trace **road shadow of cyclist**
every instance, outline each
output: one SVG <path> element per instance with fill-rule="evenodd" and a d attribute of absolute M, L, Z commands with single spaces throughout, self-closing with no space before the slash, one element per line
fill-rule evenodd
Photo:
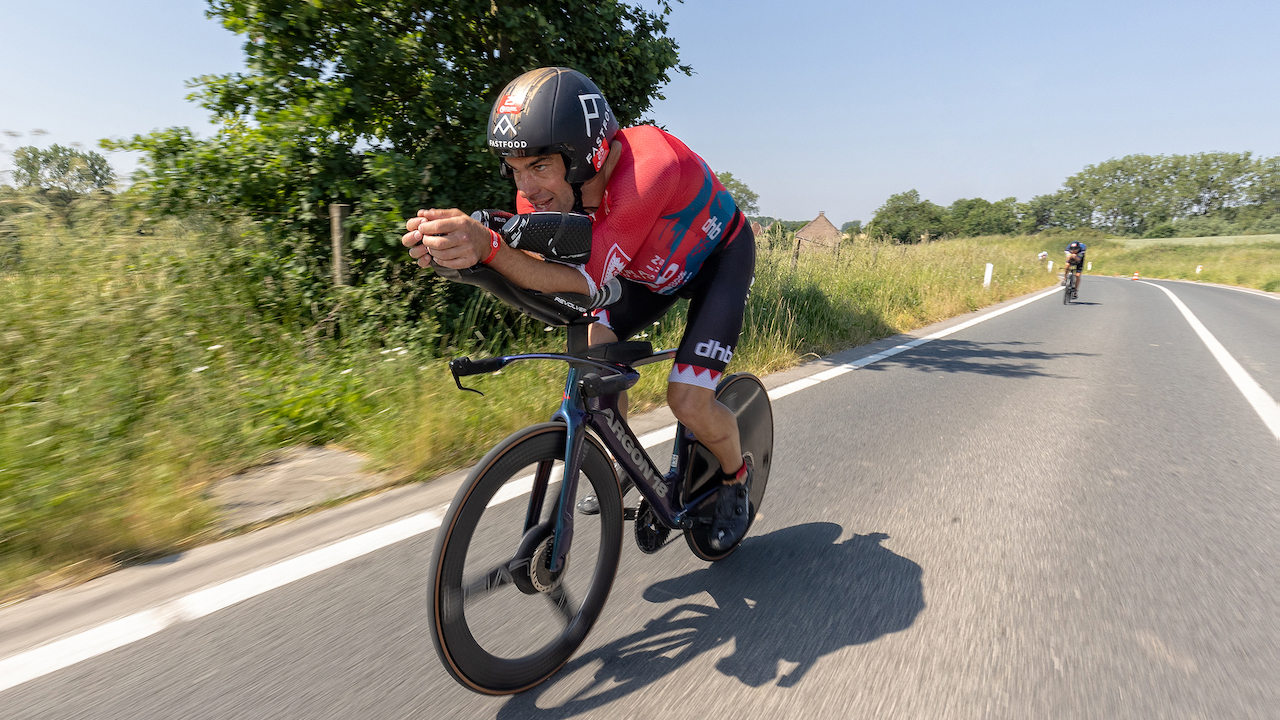
<path fill-rule="evenodd" d="M 573 659 L 549 682 L 511 699 L 501 710 L 498 717 L 569 717 L 598 708 L 645 687 L 676 671 L 705 653 L 733 640 L 734 652 L 716 662 L 716 669 L 754 688 L 775 681 L 779 687 L 795 686 L 822 656 L 908 628 L 924 606 L 920 565 L 881 546 L 886 534 L 857 535 L 837 543 L 843 529 L 832 523 L 813 523 L 783 529 L 758 537 L 749 537 L 732 558 L 685 575 L 656 583 L 644 591 L 644 599 L 657 603 L 684 600 L 706 591 L 715 603 L 682 602 L 647 623 L 642 629 Z M 783 662 L 795 665 L 780 675 Z"/>
<path fill-rule="evenodd" d="M 902 368 L 920 370 L 926 372 L 959 373 L 973 373 L 1007 378 L 1064 377 L 1045 371 L 1043 363 L 1065 357 L 1094 357 L 1092 353 L 1074 352 L 1050 352 L 1036 348 L 1042 343 L 1016 341 L 982 342 L 947 338 L 934 341 L 911 352 L 899 354 L 863 368 L 877 373 Z"/>

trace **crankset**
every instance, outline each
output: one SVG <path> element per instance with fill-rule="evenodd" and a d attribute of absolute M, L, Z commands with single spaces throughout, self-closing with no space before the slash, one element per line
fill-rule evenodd
<path fill-rule="evenodd" d="M 661 522 L 646 499 L 642 501 L 636 510 L 634 528 L 634 533 L 637 546 L 643 553 L 650 554 L 656 553 L 670 541 L 671 529 Z"/>

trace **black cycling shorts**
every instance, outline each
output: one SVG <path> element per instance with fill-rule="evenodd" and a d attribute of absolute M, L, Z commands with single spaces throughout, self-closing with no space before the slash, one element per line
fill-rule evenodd
<path fill-rule="evenodd" d="M 755 257 L 755 240 L 748 223 L 741 221 L 737 232 L 730 237 L 705 260 L 695 277 L 671 295 L 660 294 L 641 284 L 620 278 L 621 295 L 615 302 L 594 311 L 599 323 L 612 330 L 620 340 L 628 339 L 664 316 L 679 297 L 689 299 L 688 322 L 668 381 L 715 389 L 738 344 L 749 291 L 754 279 Z"/>

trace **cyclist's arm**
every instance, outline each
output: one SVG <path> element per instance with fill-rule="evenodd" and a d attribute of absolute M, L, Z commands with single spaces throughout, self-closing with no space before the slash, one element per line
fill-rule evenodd
<path fill-rule="evenodd" d="M 409 254 L 422 267 L 428 267 L 433 259 L 440 266 L 457 269 L 469 268 L 487 258 L 492 249 L 490 231 L 468 215 L 456 209 L 442 210 L 420 210 L 417 217 L 408 219 L 402 242 L 409 247 Z M 567 292 L 590 295 L 587 281 L 576 268 L 544 261 L 536 256 L 514 249 L 499 240 L 497 253 L 488 264 L 492 268 L 520 287 L 546 292 Z"/>

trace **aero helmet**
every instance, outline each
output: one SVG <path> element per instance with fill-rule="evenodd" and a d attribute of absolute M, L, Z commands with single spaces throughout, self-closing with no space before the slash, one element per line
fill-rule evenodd
<path fill-rule="evenodd" d="M 1068 250 L 1074 253 L 1078 252 L 1084 247 L 1080 242 L 1076 241 L 1069 244 Z"/>
<path fill-rule="evenodd" d="M 525 157 L 559 153 L 563 156 L 566 168 L 565 181 L 575 186 L 590 180 L 602 168 L 609 151 L 609 145 L 618 129 L 618 123 L 603 95 L 591 80 L 578 71 L 560 67 L 547 67 L 526 72 L 509 83 L 499 96 L 492 109 L 488 124 L 487 141 L 490 151 L 502 157 Z M 509 167 L 503 161 L 501 169 L 504 177 L 510 177 Z"/>

